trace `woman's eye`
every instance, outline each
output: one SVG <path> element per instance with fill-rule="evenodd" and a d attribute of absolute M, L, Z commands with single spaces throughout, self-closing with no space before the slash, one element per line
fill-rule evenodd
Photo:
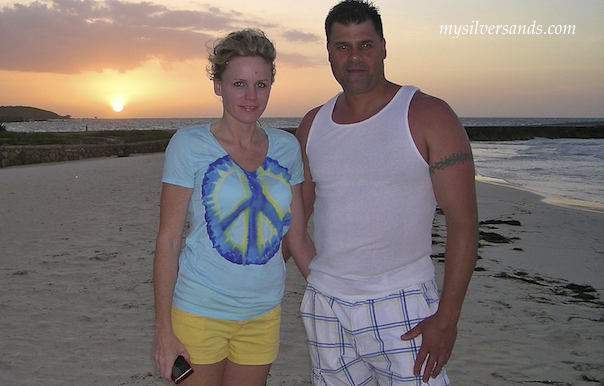
<path fill-rule="evenodd" d="M 267 87 L 266 86 L 266 83 L 261 82 L 257 84 L 257 87 L 262 89 L 263 88 Z"/>
<path fill-rule="evenodd" d="M 244 83 L 240 81 L 238 81 L 234 83 L 234 86 L 237 87 L 243 87 L 244 85 Z"/>

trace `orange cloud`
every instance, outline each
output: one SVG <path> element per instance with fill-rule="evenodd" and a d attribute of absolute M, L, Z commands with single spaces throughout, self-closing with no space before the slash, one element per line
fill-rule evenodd
<path fill-rule="evenodd" d="M 218 36 L 218 31 L 233 30 L 247 26 L 246 16 L 234 11 L 223 11 L 215 6 L 203 11 L 172 10 L 164 6 L 150 2 L 133 3 L 117 0 L 108 1 L 94 0 L 51 0 L 48 4 L 37 2 L 27 5 L 17 4 L 0 10 L 0 61 L 0 70 L 28 72 L 68 74 L 77 74 L 88 71 L 101 72 L 108 69 L 124 72 L 138 68 L 151 60 L 159 60 L 166 69 L 173 63 L 207 58 L 206 45 Z M 286 40 L 311 41 L 316 38 L 313 34 L 289 30 L 283 36 Z M 256 26 L 262 28 L 273 28 L 278 26 L 260 21 Z M 300 57 L 292 58 L 292 63 L 298 66 L 307 61 Z"/>

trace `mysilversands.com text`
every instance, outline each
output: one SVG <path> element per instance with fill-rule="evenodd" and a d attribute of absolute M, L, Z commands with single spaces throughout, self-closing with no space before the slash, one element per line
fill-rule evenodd
<path fill-rule="evenodd" d="M 499 25 L 488 25 L 480 24 L 479 21 L 474 21 L 470 24 L 462 25 L 440 25 L 440 35 L 450 35 L 454 38 L 464 35 L 575 35 L 575 25 L 552 25 L 545 27 L 539 24 L 535 20 L 532 24 L 526 25 L 507 24 Z"/>

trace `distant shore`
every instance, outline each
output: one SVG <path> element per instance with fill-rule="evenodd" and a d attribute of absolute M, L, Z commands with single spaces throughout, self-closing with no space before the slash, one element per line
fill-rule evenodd
<path fill-rule="evenodd" d="M 0 123 L 4 123 L 30 121 L 42 120 L 57 119 L 71 119 L 70 115 L 62 116 L 56 113 L 50 111 L 28 106 L 0 106 Z"/>

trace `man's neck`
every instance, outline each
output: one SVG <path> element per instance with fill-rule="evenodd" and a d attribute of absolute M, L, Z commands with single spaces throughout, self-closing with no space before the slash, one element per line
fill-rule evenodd
<path fill-rule="evenodd" d="M 333 113 L 333 121 L 340 124 L 347 124 L 361 122 L 373 116 L 383 109 L 392 99 L 401 87 L 386 80 L 379 85 L 375 87 L 371 90 L 363 93 L 353 93 L 344 91 L 337 101 Z"/>

